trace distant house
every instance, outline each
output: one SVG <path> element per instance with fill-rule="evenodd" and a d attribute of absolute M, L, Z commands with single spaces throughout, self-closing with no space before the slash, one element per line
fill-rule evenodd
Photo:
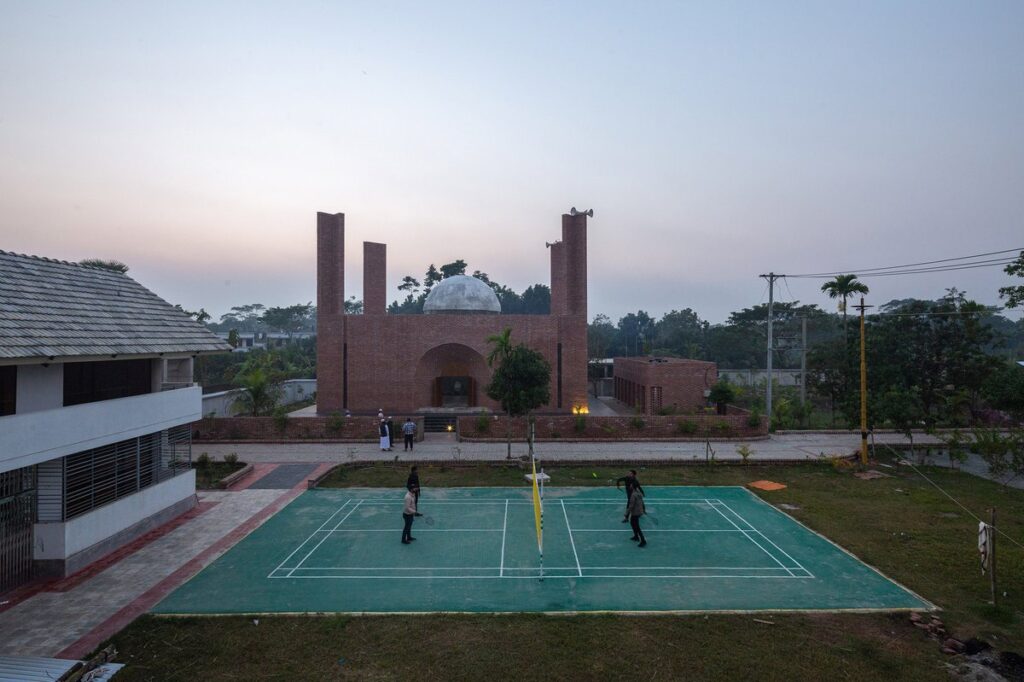
<path fill-rule="evenodd" d="M 93 267 L 0 251 L 0 593 L 38 575 L 67 575 L 195 505 L 189 424 L 201 417 L 201 389 L 192 383 L 195 356 L 230 351 L 230 347 L 201 325 L 124 274 Z"/>
<path fill-rule="evenodd" d="M 283 332 L 269 332 L 265 331 L 249 332 L 238 331 L 237 334 L 238 344 L 234 352 L 246 352 L 255 349 L 279 348 L 289 343 L 316 338 L 315 332 L 309 331 L 301 331 L 289 333 Z M 218 337 L 226 341 L 230 338 L 230 332 L 214 332 Z"/>

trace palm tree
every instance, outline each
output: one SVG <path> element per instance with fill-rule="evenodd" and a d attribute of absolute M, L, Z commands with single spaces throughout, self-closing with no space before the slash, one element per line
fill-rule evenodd
<path fill-rule="evenodd" d="M 511 333 L 511 328 L 505 328 L 501 333 L 488 336 L 485 340 L 486 343 L 493 344 L 493 348 L 487 357 L 487 362 L 489 367 L 493 367 L 495 361 L 500 361 L 506 359 L 510 354 L 512 350 Z"/>
<path fill-rule="evenodd" d="M 499 367 L 511 356 L 513 348 L 510 336 L 512 331 L 511 328 L 506 328 L 500 333 L 487 336 L 484 342 L 494 345 L 486 359 L 489 367 L 493 367 L 497 360 Z M 507 459 L 511 459 L 511 413 L 507 410 Z"/>
<path fill-rule="evenodd" d="M 844 338 L 846 337 L 847 325 L 847 299 L 851 296 L 857 293 L 862 294 L 867 294 L 869 290 L 868 286 L 858 280 L 855 274 L 837 275 L 834 279 L 823 284 L 821 288 L 822 291 L 828 293 L 829 298 L 835 299 L 841 297 L 840 309 L 843 315 L 843 324 Z"/>

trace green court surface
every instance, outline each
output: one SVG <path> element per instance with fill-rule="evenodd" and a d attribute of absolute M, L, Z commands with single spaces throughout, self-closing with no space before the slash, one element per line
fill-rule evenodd
<path fill-rule="evenodd" d="M 610 488 L 546 488 L 544 502 L 544 550 L 542 578 L 529 488 L 457 488 L 425 490 L 410 545 L 400 543 L 403 490 L 390 489 L 319 489 L 306 492 L 156 606 L 154 613 L 168 614 L 336 612 L 645 612 L 790 610 L 886 610 L 935 608 L 930 604 L 741 487 L 650 487 L 646 490 L 648 515 L 641 520 L 649 545 L 639 549 L 622 517 L 625 495 Z"/>

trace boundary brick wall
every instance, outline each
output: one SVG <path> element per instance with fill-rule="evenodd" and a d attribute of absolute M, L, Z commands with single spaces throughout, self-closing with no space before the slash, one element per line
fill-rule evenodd
<path fill-rule="evenodd" d="M 375 416 L 340 417 L 341 428 L 337 417 L 293 417 L 286 419 L 283 431 L 279 421 L 273 417 L 251 417 L 205 418 L 191 424 L 193 442 L 238 441 L 265 441 L 269 442 L 314 440 L 371 442 L 379 440 L 378 421 Z M 422 416 L 414 416 L 413 420 L 417 425 L 417 441 L 422 441 L 424 436 L 424 421 Z M 405 416 L 394 420 L 396 432 L 395 442 L 401 444 L 400 426 L 405 420 Z"/>
<path fill-rule="evenodd" d="M 536 439 L 547 441 L 567 440 L 622 441 L 662 440 L 691 441 L 762 438 L 768 436 L 767 422 L 762 416 L 757 426 L 749 425 L 750 412 L 729 405 L 729 413 L 725 415 L 705 414 L 658 416 L 647 415 L 604 417 L 581 415 L 580 419 L 571 415 L 537 415 L 536 420 Z M 489 426 L 486 432 L 479 431 L 479 416 L 459 416 L 457 423 L 459 439 L 465 441 L 504 441 L 509 417 L 488 415 Z M 526 438 L 527 421 L 525 417 L 511 418 L 513 440 L 522 441 Z M 582 423 L 583 431 L 578 430 L 577 423 Z"/>

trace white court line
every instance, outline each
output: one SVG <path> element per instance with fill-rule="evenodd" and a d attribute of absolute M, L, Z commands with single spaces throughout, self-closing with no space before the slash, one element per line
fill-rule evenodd
<path fill-rule="evenodd" d="M 488 576 L 393 576 L 369 575 L 356 575 L 334 576 L 330 575 L 310 576 L 297 575 L 293 576 L 271 576 L 272 579 L 325 579 L 348 580 L 366 579 L 379 580 L 413 580 L 417 579 L 432 580 L 484 580 L 488 579 L 505 580 L 525 579 L 536 580 L 540 575 L 516 576 L 500 576 L 496 575 Z M 584 576 L 588 578 L 671 579 L 764 579 L 782 580 L 803 579 L 808 579 L 803 576 L 781 575 L 654 575 L 620 574 L 596 574 Z M 566 578 L 578 579 L 578 575 L 549 575 L 546 571 L 543 578 L 548 579 Z"/>
<path fill-rule="evenodd" d="M 667 532 L 690 533 L 743 533 L 744 531 L 740 529 L 654 529 L 644 528 L 644 532 Z M 633 532 L 629 529 L 613 528 L 608 529 L 573 529 L 574 532 Z"/>
<path fill-rule="evenodd" d="M 317 570 L 332 571 L 410 571 L 414 570 L 435 571 L 494 571 L 493 567 L 468 566 L 464 567 L 438 567 L 306 567 L 298 568 L 294 570 L 309 571 Z M 585 570 L 593 570 L 666 570 L 689 571 L 715 570 L 756 571 L 783 571 L 788 569 L 778 567 L 737 567 L 707 566 L 691 567 L 671 566 L 667 567 L 653 566 L 592 566 Z M 545 567 L 545 570 L 578 572 L 578 567 L 574 566 L 564 567 Z M 525 571 L 538 572 L 536 567 L 526 567 L 514 568 L 508 567 L 504 570 L 520 572 Z"/>
<path fill-rule="evenodd" d="M 506 500 L 435 500 L 431 498 L 422 498 L 433 505 L 504 505 Z M 699 499 L 664 500 L 657 498 L 645 501 L 652 505 L 698 505 L 707 504 L 706 499 Z M 624 500 L 585 500 L 571 501 L 564 503 L 568 505 L 621 505 L 626 504 Z M 372 504 L 387 504 L 396 505 L 405 504 L 401 498 L 355 498 L 351 500 Z M 509 505 L 515 505 L 532 506 L 533 503 L 528 500 L 515 500 L 509 499 Z M 565 500 L 565 498 L 555 498 L 559 500 Z"/>
<path fill-rule="evenodd" d="M 571 526 L 568 519 L 566 507 L 564 501 L 560 500 L 571 543 L 579 575 L 581 578 L 583 575 L 575 545 Z"/>
<path fill-rule="evenodd" d="M 744 523 L 749 526 L 769 543 L 777 549 L 791 561 L 801 570 L 806 572 L 813 577 L 813 574 L 805 568 L 797 561 L 763 533 L 751 524 L 743 517 L 729 507 L 726 503 L 719 501 L 720 504 L 727 509 Z"/>
<path fill-rule="evenodd" d="M 491 532 L 495 533 L 502 532 L 504 529 L 482 529 L 476 528 L 454 529 L 434 529 L 418 527 L 416 533 L 427 532 Z M 394 532 L 394 529 L 372 529 L 346 528 L 344 529 L 336 529 L 328 531 L 322 531 L 329 534 L 334 533 L 358 533 L 389 532 Z"/>
<path fill-rule="evenodd" d="M 795 577 L 787 567 L 759 543 L 755 539 L 750 536 L 748 532 L 741 529 L 716 506 L 709 501 L 708 500 L 709 505 L 739 531 L 743 532 L 744 536 L 769 556 L 777 563 L 788 571 L 791 577 Z"/>
<path fill-rule="evenodd" d="M 504 560 L 505 546 L 509 500 L 506 497 L 505 502 L 504 518 L 502 532 L 501 559 L 500 558 L 499 576 L 504 575 Z"/>
<path fill-rule="evenodd" d="M 336 510 L 317 530 L 312 533 L 289 554 L 271 573 L 268 577 L 270 577 L 280 569 L 289 559 L 312 539 L 318 532 L 322 531 L 326 524 L 338 514 L 344 507 L 348 505 L 351 499 L 346 499 L 343 505 Z"/>
<path fill-rule="evenodd" d="M 329 532 L 313 548 L 295 567 L 290 570 L 288 577 L 291 577 L 295 570 L 301 566 L 331 535 Z M 336 525 L 332 530 L 336 530 L 363 502 L 360 501 L 355 504 L 352 508 Z"/>

